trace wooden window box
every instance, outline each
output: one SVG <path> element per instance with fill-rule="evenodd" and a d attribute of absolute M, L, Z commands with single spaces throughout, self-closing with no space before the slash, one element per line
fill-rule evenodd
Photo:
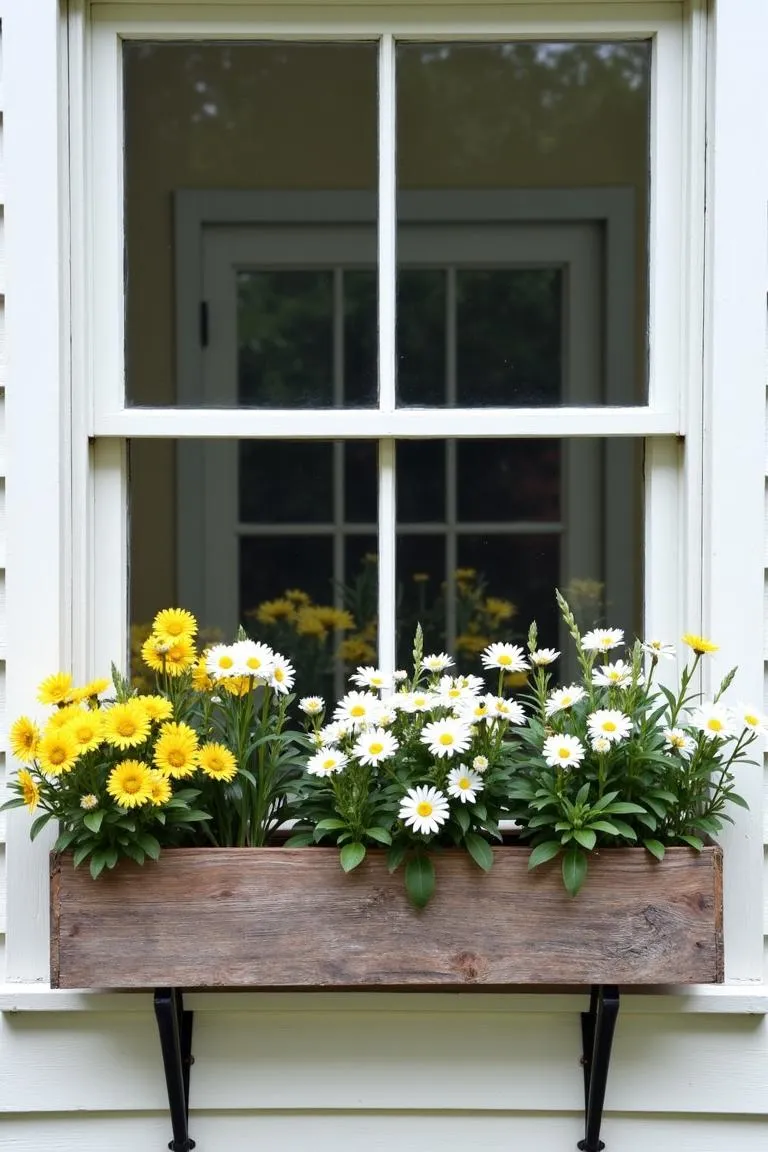
<path fill-rule="evenodd" d="M 576 899 L 565 894 L 557 863 L 527 872 L 528 848 L 505 846 L 495 849 L 494 867 L 482 874 L 463 853 L 447 851 L 435 856 L 438 889 L 431 903 L 419 912 L 407 902 L 401 873 L 388 874 L 383 853 L 373 852 L 354 873 L 343 874 L 334 848 L 182 849 L 164 851 L 159 861 L 141 867 L 125 862 L 95 881 L 67 855 L 51 857 L 51 984 L 63 988 L 148 988 L 162 985 L 191 988 L 393 988 L 438 986 L 442 990 L 540 984 L 640 984 L 721 982 L 723 977 L 722 904 L 722 854 L 718 847 L 668 849 L 663 863 L 654 862 L 643 849 L 604 850 L 591 860 L 588 880 Z"/>

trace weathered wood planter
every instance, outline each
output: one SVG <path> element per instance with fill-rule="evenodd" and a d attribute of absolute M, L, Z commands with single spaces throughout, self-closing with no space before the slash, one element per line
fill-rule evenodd
<path fill-rule="evenodd" d="M 447 851 L 436 858 L 437 893 L 426 909 L 419 911 L 407 904 L 401 874 L 388 875 L 382 853 L 374 853 L 357 871 L 345 876 L 332 849 L 185 849 L 165 851 L 158 862 L 140 867 L 126 862 L 94 882 L 85 867 L 75 870 L 69 856 L 51 858 L 51 981 L 54 987 L 146 988 L 156 986 L 227 988 L 497 987 L 538 984 L 648 984 L 722 981 L 722 857 L 719 848 L 669 850 L 661 864 L 639 849 L 607 850 L 593 859 L 585 887 L 575 900 L 565 895 L 557 864 L 527 872 L 527 848 L 499 847 L 490 873 L 484 875 L 462 854 Z"/>

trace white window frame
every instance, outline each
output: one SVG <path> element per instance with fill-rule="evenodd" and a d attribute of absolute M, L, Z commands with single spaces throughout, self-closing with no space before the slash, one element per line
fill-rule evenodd
<path fill-rule="evenodd" d="M 55 1 L 12 5 L 4 17 L 5 91 L 24 121 L 6 126 L 8 257 L 9 388 L 8 593 L 9 716 L 27 709 L 37 682 L 55 666 L 71 666 L 79 677 L 104 667 L 124 643 L 126 626 L 125 440 L 134 436 L 230 436 L 233 418 L 227 412 L 124 408 L 122 394 L 122 195 L 120 38 L 381 39 L 379 202 L 395 204 L 393 39 L 655 38 L 651 144 L 650 393 L 646 408 L 517 410 L 511 432 L 516 436 L 642 435 L 648 438 L 646 490 L 646 622 L 654 633 L 672 637 L 691 626 L 722 640 L 722 667 L 740 663 L 740 693 L 759 700 L 764 683 L 757 621 L 762 619 L 763 492 L 744 491 L 732 477 L 763 475 L 764 345 L 767 158 L 754 144 L 760 115 L 750 92 L 764 90 L 762 47 L 768 36 L 768 7 L 745 0 L 720 0 L 713 25 L 718 70 L 708 67 L 709 31 L 704 0 L 670 3 L 427 6 L 294 9 L 290 0 L 277 10 L 255 6 L 103 5 L 71 0 L 68 28 L 63 28 Z M 418 413 L 395 408 L 394 288 L 395 244 L 394 212 L 384 212 L 379 233 L 381 411 L 344 414 L 341 428 L 333 410 L 295 414 L 239 411 L 237 435 L 266 431 L 273 436 L 361 436 L 383 440 L 380 520 L 394 523 L 393 437 L 422 435 Z M 752 807 L 723 838 L 726 850 L 725 909 L 726 976 L 730 984 L 760 982 L 762 973 L 761 878 L 761 783 L 750 769 L 740 785 Z M 30 846 L 23 812 L 8 818 L 8 981 L 48 980 L 48 874 L 44 836 Z M 431 434 L 441 437 L 489 435 L 508 411 L 441 411 Z M 701 988 L 689 993 L 704 1010 L 744 1010 L 734 990 Z M 394 565 L 384 565 L 379 604 L 394 605 Z M 28 539 L 46 539 L 46 563 Z M 391 644 L 381 653 L 384 664 L 394 659 Z"/>

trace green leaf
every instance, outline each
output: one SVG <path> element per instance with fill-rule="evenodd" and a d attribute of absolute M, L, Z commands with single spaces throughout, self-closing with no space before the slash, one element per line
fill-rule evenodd
<path fill-rule="evenodd" d="M 24 798 L 20 796 L 9 800 L 0 805 L 0 812 L 24 806 L 25 804 Z"/>
<path fill-rule="evenodd" d="M 680 835 L 678 838 L 689 845 L 697 851 L 701 851 L 704 845 L 702 840 L 696 836 L 688 835 Z"/>
<path fill-rule="evenodd" d="M 547 841 L 536 846 L 531 853 L 528 862 L 528 870 L 531 870 L 552 859 L 560 852 L 561 844 L 557 841 Z"/>
<path fill-rule="evenodd" d="M 319 821 L 315 826 L 317 830 L 338 830 L 346 828 L 346 824 L 343 820 L 336 818 L 329 818 Z"/>
<path fill-rule="evenodd" d="M 85 844 L 80 844 L 73 853 L 73 866 L 76 868 L 83 862 L 92 851 L 94 847 L 93 841 L 90 841 Z"/>
<path fill-rule="evenodd" d="M 489 871 L 493 863 L 493 853 L 489 844 L 480 836 L 477 833 L 471 832 L 465 836 L 464 841 L 466 847 L 471 857 L 480 868 L 485 871 Z"/>
<path fill-rule="evenodd" d="M 609 822 L 617 829 L 619 835 L 634 842 L 637 840 L 637 835 L 634 829 L 628 824 L 623 821 L 617 819 L 613 819 Z"/>
<path fill-rule="evenodd" d="M 405 887 L 410 900 L 417 907 L 422 908 L 428 903 L 434 893 L 435 883 L 435 873 L 432 861 L 428 856 L 418 855 L 408 861 L 405 871 Z"/>
<path fill-rule="evenodd" d="M 657 840 L 653 839 L 644 839 L 643 842 L 644 847 L 655 857 L 659 860 L 663 860 L 665 853 L 665 848 L 663 844 Z"/>
<path fill-rule="evenodd" d="M 95 834 L 99 833 L 104 817 L 104 810 L 98 810 L 92 811 L 86 813 L 83 819 L 83 823 L 89 830 Z"/>
<path fill-rule="evenodd" d="M 454 817 L 462 832 L 465 834 L 469 831 L 470 825 L 470 817 L 465 807 L 462 806 L 454 812 Z"/>
<path fill-rule="evenodd" d="M 340 863 L 342 868 L 345 872 L 349 872 L 358 866 L 364 860 L 366 853 L 366 849 L 364 845 L 357 841 L 353 841 L 344 845 L 340 852 Z"/>
<path fill-rule="evenodd" d="M 301 831 L 294 834 L 285 842 L 285 848 L 295 848 L 304 847 L 310 845 L 314 842 L 314 835 L 312 830 L 307 831 Z"/>
<path fill-rule="evenodd" d="M 129 841 L 128 841 L 123 844 L 123 850 L 126 855 L 140 865 L 144 864 L 146 858 L 144 853 L 138 845 Z"/>
<path fill-rule="evenodd" d="M 749 804 L 743 797 L 733 792 L 726 793 L 728 801 L 737 805 L 745 809 L 749 809 Z"/>
<path fill-rule="evenodd" d="M 597 831 L 601 831 L 614 836 L 622 834 L 614 823 L 604 820 L 591 821 L 589 827 Z"/>
<path fill-rule="evenodd" d="M 135 840 L 147 856 L 153 860 L 157 860 L 160 854 L 160 845 L 156 838 L 147 832 L 140 832 L 135 834 Z"/>
<path fill-rule="evenodd" d="M 591 851 L 595 846 L 597 837 L 595 832 L 590 829 L 585 828 L 583 829 L 574 829 L 573 835 L 575 840 L 586 850 Z"/>
<path fill-rule="evenodd" d="M 403 842 L 394 842 L 387 854 L 387 867 L 389 872 L 392 873 L 399 867 L 406 853 L 407 847 Z"/>
<path fill-rule="evenodd" d="M 645 813 L 645 809 L 639 805 L 632 802 L 624 801 L 617 801 L 610 804 L 601 810 L 606 814 L 618 813 L 625 814 Z"/>
<path fill-rule="evenodd" d="M 64 852 L 71 845 L 78 835 L 78 829 L 71 829 L 61 833 L 54 844 L 53 849 L 54 852 Z"/>
<path fill-rule="evenodd" d="M 392 841 L 391 835 L 386 829 L 379 827 L 365 828 L 365 834 L 372 839 L 386 846 L 391 845 Z"/>
<path fill-rule="evenodd" d="M 105 867 L 107 862 L 105 853 L 102 852 L 93 854 L 89 866 L 91 875 L 94 880 L 97 879 Z"/>
<path fill-rule="evenodd" d="M 30 829 L 30 839 L 34 840 L 39 833 L 52 817 L 52 813 L 46 811 L 44 814 L 36 818 Z"/>
<path fill-rule="evenodd" d="M 577 895 L 586 877 L 587 871 L 587 856 L 578 848 L 572 847 L 563 855 L 562 870 L 563 879 L 566 889 L 571 896 Z"/>

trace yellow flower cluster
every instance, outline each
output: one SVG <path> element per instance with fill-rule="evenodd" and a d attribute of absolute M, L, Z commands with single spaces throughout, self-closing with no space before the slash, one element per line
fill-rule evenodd
<path fill-rule="evenodd" d="M 192 614 L 183 609 L 169 608 L 158 613 L 154 619 L 151 633 L 142 646 L 141 653 L 143 659 L 150 669 L 176 678 L 187 671 L 195 664 L 197 657 L 195 639 L 198 629 L 197 622 Z"/>

